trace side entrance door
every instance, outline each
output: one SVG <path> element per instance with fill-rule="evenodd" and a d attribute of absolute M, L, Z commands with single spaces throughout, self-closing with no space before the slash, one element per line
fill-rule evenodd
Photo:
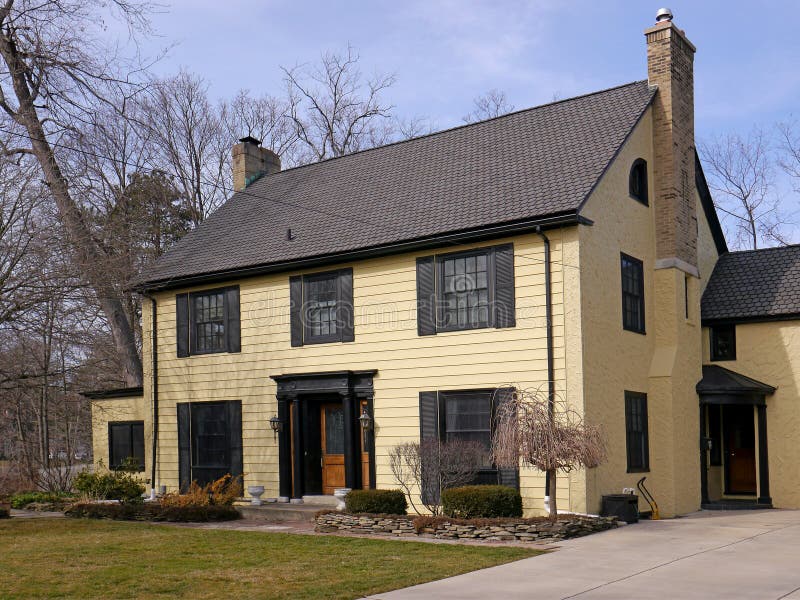
<path fill-rule="evenodd" d="M 344 416 L 342 404 L 322 404 L 320 408 L 322 459 L 322 480 L 323 494 L 330 495 L 334 493 L 335 488 L 345 487 L 344 438 Z"/>
<path fill-rule="evenodd" d="M 736 405 L 728 405 L 723 408 L 723 424 L 725 441 L 726 473 L 726 494 L 732 494 L 755 495 L 757 490 L 756 483 L 756 468 L 754 415 L 753 407 L 749 405 L 740 406 Z"/>

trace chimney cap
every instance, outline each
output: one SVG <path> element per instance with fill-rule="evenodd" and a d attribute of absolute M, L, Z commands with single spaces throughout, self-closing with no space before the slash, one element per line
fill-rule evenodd
<path fill-rule="evenodd" d="M 253 144 L 257 146 L 260 146 L 262 142 L 259 140 L 249 135 L 239 139 L 240 142 L 245 143 Z"/>
<path fill-rule="evenodd" d="M 656 22 L 668 21 L 672 21 L 674 17 L 671 8 L 661 8 L 657 11 L 656 16 Z"/>

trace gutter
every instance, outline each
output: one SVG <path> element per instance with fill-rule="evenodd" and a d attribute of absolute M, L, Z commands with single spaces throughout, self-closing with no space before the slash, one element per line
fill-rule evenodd
<path fill-rule="evenodd" d="M 548 386 L 548 403 L 549 417 L 553 418 L 555 410 L 555 383 L 553 329 L 551 268 L 551 247 L 549 238 L 542 232 L 541 227 L 537 227 L 535 233 L 541 237 L 544 243 L 544 253 L 546 313 L 546 334 L 547 356 Z M 554 470 L 550 470 L 546 473 L 545 496 L 545 506 L 549 513 L 550 507 L 550 491 L 552 487 L 551 482 L 556 474 Z"/>
<path fill-rule="evenodd" d="M 151 450 L 152 454 L 151 471 L 151 492 L 150 496 L 151 500 L 155 500 L 156 494 L 156 469 L 157 455 L 159 412 L 158 379 L 158 356 L 157 333 L 157 303 L 155 297 L 143 292 L 143 296 L 150 299 L 151 303 L 151 323 L 152 331 L 151 335 L 152 351 L 151 355 L 152 363 L 153 414 L 152 435 L 152 443 Z"/>
<path fill-rule="evenodd" d="M 149 291 L 159 291 L 228 280 L 335 264 L 423 249 L 434 248 L 495 238 L 500 236 L 539 231 L 546 228 L 562 227 L 566 225 L 592 225 L 593 221 L 574 212 L 561 214 L 469 230 L 353 250 L 284 261 L 185 276 L 140 282 L 132 286 L 130 290 L 145 294 Z"/>

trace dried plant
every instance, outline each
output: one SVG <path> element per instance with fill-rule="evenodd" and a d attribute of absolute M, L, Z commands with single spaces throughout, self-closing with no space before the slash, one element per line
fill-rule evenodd
<path fill-rule="evenodd" d="M 558 471 L 566 473 L 579 468 L 593 468 L 602 463 L 606 455 L 605 447 L 599 427 L 586 424 L 579 413 L 569 407 L 565 401 L 557 397 L 551 402 L 547 395 L 537 391 L 516 390 L 510 401 L 503 403 L 497 408 L 493 435 L 492 456 L 494 463 L 501 468 L 517 468 L 520 464 L 554 474 Z M 557 514 L 556 489 L 556 477 L 552 475 L 550 494 L 550 517 L 555 518 Z"/>
<path fill-rule="evenodd" d="M 164 495 L 159 502 L 165 507 L 175 507 L 221 505 L 230 505 L 242 496 L 242 475 L 234 476 L 227 474 L 222 477 L 201 487 L 195 480 L 191 483 L 187 492 L 183 494 L 179 493 L 169 493 Z"/>
<path fill-rule="evenodd" d="M 480 468 L 489 462 L 487 449 L 479 442 L 456 440 L 444 442 L 434 439 L 428 439 L 420 442 L 413 442 L 395 446 L 390 452 L 390 466 L 395 479 L 409 498 L 412 507 L 418 514 L 422 514 L 414 501 L 417 493 L 421 503 L 432 515 L 440 514 L 440 498 L 442 490 L 467 484 L 474 481 Z"/>

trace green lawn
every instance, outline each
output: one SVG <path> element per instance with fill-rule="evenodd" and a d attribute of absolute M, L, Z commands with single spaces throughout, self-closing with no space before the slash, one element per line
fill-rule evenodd
<path fill-rule="evenodd" d="M 537 552 L 519 547 L 485 547 L 274 533 L 196 529 L 138 523 L 64 519 L 0 520 L 0 598 L 121 598 L 142 597 L 243 598 L 353 598 L 434 580 L 531 556 Z"/>

